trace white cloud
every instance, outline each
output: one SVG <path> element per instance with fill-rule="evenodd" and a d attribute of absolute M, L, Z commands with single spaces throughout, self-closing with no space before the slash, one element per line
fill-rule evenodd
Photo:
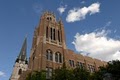
<path fill-rule="evenodd" d="M 85 19 L 86 15 L 89 14 L 91 15 L 99 12 L 100 10 L 100 3 L 94 3 L 92 4 L 88 7 L 79 8 L 75 8 L 71 10 L 69 10 L 66 20 L 68 22 L 73 22 Z"/>
<path fill-rule="evenodd" d="M 0 72 L 0 77 L 5 76 L 5 73 L 1 71 Z"/>
<path fill-rule="evenodd" d="M 57 9 L 60 13 L 61 15 L 64 11 L 65 13 L 65 9 L 67 8 L 67 5 L 63 6 L 61 6 Z"/>
<path fill-rule="evenodd" d="M 78 32 L 75 36 L 75 39 L 72 43 L 75 45 L 76 51 L 81 52 L 81 51 L 84 52 L 86 52 L 81 54 L 88 55 L 84 53 L 89 53 L 88 56 L 99 59 L 107 61 L 115 59 L 119 59 L 120 61 L 120 51 L 119 53 L 120 47 L 120 40 L 116 40 L 111 38 L 108 38 L 107 35 L 109 31 L 101 30 L 103 31 L 98 32 L 94 32 L 86 34 L 80 35 Z"/>

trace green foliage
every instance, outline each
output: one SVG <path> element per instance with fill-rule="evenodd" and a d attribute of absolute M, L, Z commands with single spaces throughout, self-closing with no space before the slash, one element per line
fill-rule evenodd
<path fill-rule="evenodd" d="M 102 79 L 108 77 L 108 73 L 111 78 L 111 80 L 119 80 L 120 78 L 120 61 L 118 60 L 114 60 L 107 63 L 109 64 L 105 67 L 100 67 L 99 70 L 100 71 L 98 71 L 93 74 L 92 74 L 91 78 L 93 79 L 91 80 L 104 80 Z M 107 77 L 106 75 L 107 73 Z"/>
<path fill-rule="evenodd" d="M 110 61 L 107 66 L 106 68 L 107 72 L 112 74 L 112 76 L 116 79 L 114 80 L 119 80 L 120 78 L 120 61 L 118 60 L 112 60 L 114 61 Z"/>
<path fill-rule="evenodd" d="M 112 74 L 109 76 L 111 76 L 111 80 L 120 80 L 120 61 L 117 60 L 115 61 L 108 62 L 108 65 L 105 67 L 101 67 L 98 69 L 100 70 L 93 73 L 88 72 L 86 69 L 81 68 L 77 66 L 76 68 L 72 69 L 70 69 L 66 68 L 66 66 L 64 62 L 63 65 L 61 68 L 55 69 L 53 72 L 53 76 L 52 74 L 51 80 L 103 80 L 107 77 L 104 75 L 108 74 Z M 36 71 L 31 73 L 27 76 L 26 80 L 46 80 L 46 71 L 42 71 L 40 72 Z"/>
<path fill-rule="evenodd" d="M 99 67 L 99 71 L 97 71 L 93 73 L 92 73 L 90 77 L 91 77 L 91 80 L 103 80 L 105 72 L 106 74 L 107 72 L 105 67 Z"/>
<path fill-rule="evenodd" d="M 82 68 L 82 69 L 78 67 L 74 69 L 67 69 L 65 65 L 62 66 L 64 67 L 54 70 L 52 80 L 89 80 L 90 74 L 88 71 Z"/>
<path fill-rule="evenodd" d="M 89 80 L 90 74 L 87 70 L 79 67 L 78 67 L 74 69 L 73 72 L 74 76 L 74 80 Z"/>
<path fill-rule="evenodd" d="M 71 79 L 72 77 L 72 72 L 69 72 L 71 71 L 66 69 L 60 68 L 62 69 L 58 69 L 54 70 L 52 78 L 52 80 L 73 80 Z"/>
<path fill-rule="evenodd" d="M 92 80 L 103 80 L 103 74 L 100 73 L 102 72 L 95 72 L 91 74 L 89 79 Z"/>
<path fill-rule="evenodd" d="M 54 70 L 53 73 L 52 80 L 75 80 L 73 79 L 72 70 L 68 70 L 66 67 L 65 63 L 62 64 L 64 65 L 60 68 Z"/>
<path fill-rule="evenodd" d="M 44 71 L 38 72 L 40 71 L 35 71 L 29 74 L 28 75 L 26 79 L 27 80 L 46 80 L 46 72 Z"/>

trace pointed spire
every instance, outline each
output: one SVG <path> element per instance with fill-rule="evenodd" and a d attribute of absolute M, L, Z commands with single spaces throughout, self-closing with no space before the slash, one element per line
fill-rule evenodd
<path fill-rule="evenodd" d="M 26 61 L 27 61 L 27 55 L 26 57 L 27 51 L 27 37 L 25 37 L 24 42 L 22 46 L 21 50 L 17 59 L 19 60 Z"/>

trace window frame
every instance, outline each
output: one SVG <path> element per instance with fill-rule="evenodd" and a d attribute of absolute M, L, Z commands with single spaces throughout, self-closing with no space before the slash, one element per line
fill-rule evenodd
<path fill-rule="evenodd" d="M 47 49 L 46 52 L 46 59 L 52 61 L 53 61 L 53 54 L 51 50 L 49 49 Z"/>

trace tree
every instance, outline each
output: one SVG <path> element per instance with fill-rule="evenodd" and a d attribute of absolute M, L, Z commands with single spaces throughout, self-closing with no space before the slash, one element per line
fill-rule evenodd
<path fill-rule="evenodd" d="M 111 73 L 113 78 L 116 80 L 119 80 L 120 78 L 120 61 L 118 60 L 115 60 L 108 62 L 108 64 L 106 68 L 108 73 Z"/>
<path fill-rule="evenodd" d="M 99 67 L 99 70 L 97 72 L 93 73 L 91 77 L 92 79 L 93 80 L 102 80 L 108 77 L 110 77 L 111 80 L 120 80 L 120 61 L 118 60 L 112 60 L 114 61 L 109 61 L 107 65 L 105 66 L 107 67 Z"/>
<path fill-rule="evenodd" d="M 92 74 L 91 73 L 91 77 L 92 79 L 90 80 L 103 80 L 104 76 L 105 73 L 106 75 L 107 71 L 105 67 L 99 67 L 99 70 L 95 72 Z"/>
<path fill-rule="evenodd" d="M 107 78 L 107 75 L 108 77 L 109 75 L 108 80 L 120 80 L 120 62 L 119 60 L 116 60 L 108 62 L 108 66 L 107 64 L 106 67 L 99 67 L 99 70 L 93 73 L 91 73 L 85 69 L 84 68 L 80 68 L 78 65 L 76 68 L 72 69 L 68 69 L 65 64 L 64 62 L 63 65 L 61 68 L 55 69 L 53 72 L 53 76 L 52 74 L 51 80 L 102 80 Z M 27 76 L 26 80 L 46 80 L 46 71 L 40 71 L 42 72 L 36 71 L 35 71 L 31 73 Z"/>
<path fill-rule="evenodd" d="M 75 69 L 70 69 L 66 68 L 65 63 L 64 63 L 62 68 L 57 68 L 59 69 L 54 70 L 52 80 L 89 80 L 90 74 L 90 72 L 89 72 L 85 69 L 79 67 L 73 68 Z"/>
<path fill-rule="evenodd" d="M 60 68 L 54 70 L 53 73 L 52 80 L 75 80 L 73 79 L 72 70 L 67 69 L 65 63 L 62 64 L 64 65 Z"/>
<path fill-rule="evenodd" d="M 44 71 L 38 72 L 40 71 L 35 71 L 30 73 L 29 73 L 26 79 L 27 80 L 46 80 L 46 72 Z"/>
<path fill-rule="evenodd" d="M 91 73 L 86 70 L 87 69 L 81 68 L 79 66 L 77 67 L 73 70 L 74 80 L 89 80 L 90 74 Z"/>

